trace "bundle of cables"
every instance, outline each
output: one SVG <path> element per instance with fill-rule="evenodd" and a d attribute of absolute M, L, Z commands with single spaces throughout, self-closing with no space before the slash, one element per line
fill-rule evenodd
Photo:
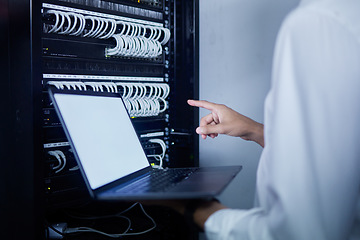
<path fill-rule="evenodd" d="M 79 36 L 88 38 L 107 39 L 113 37 L 117 45 L 113 48 L 108 48 L 104 51 L 106 56 L 120 56 L 129 57 L 152 58 L 156 58 L 162 54 L 162 45 L 165 45 L 169 40 L 171 36 L 170 30 L 164 27 L 148 25 L 133 22 L 121 21 L 117 20 L 109 15 L 109 18 L 89 15 L 84 15 L 79 13 L 54 10 L 49 10 L 45 12 L 49 17 L 54 19 L 54 24 L 44 24 L 44 32 L 65 35 Z"/>
<path fill-rule="evenodd" d="M 161 139 L 150 139 L 149 142 L 154 143 L 156 143 L 160 145 L 162 150 L 162 152 L 161 154 L 157 154 L 147 155 L 147 157 L 152 157 L 156 159 L 159 163 L 158 165 L 152 165 L 153 168 L 163 168 L 163 161 L 165 154 L 166 150 L 166 146 L 165 142 Z"/>
<path fill-rule="evenodd" d="M 168 106 L 166 99 L 170 92 L 170 88 L 168 84 L 162 83 L 139 83 L 109 82 L 92 82 L 70 81 L 50 81 L 46 84 L 54 86 L 59 89 L 78 90 L 88 90 L 104 92 L 105 91 L 115 93 L 121 93 L 126 107 L 131 117 L 142 117 L 157 116 L 161 113 L 165 112 Z"/>
<path fill-rule="evenodd" d="M 47 223 L 48 231 L 48 236 L 56 234 L 62 236 L 67 236 L 72 234 L 85 233 L 94 233 L 102 235 L 107 237 L 114 238 L 118 238 L 126 236 L 130 236 L 141 235 L 149 232 L 155 229 L 157 225 L 153 218 L 149 216 L 149 214 L 145 211 L 143 206 L 139 203 L 135 203 L 128 208 L 118 213 L 112 215 L 96 216 L 83 216 L 69 215 L 73 218 L 81 219 L 86 220 L 91 220 L 111 218 L 115 217 L 124 219 L 128 222 L 128 226 L 127 226 L 125 231 L 121 233 L 108 233 L 93 228 L 87 227 L 67 227 L 67 223 L 58 224 L 61 228 L 53 224 Z M 139 206 L 141 210 L 147 218 L 151 221 L 152 225 L 151 227 L 143 231 L 137 232 L 130 232 L 132 225 L 131 220 L 127 217 L 122 215 L 129 211 L 135 207 L 135 206 Z"/>

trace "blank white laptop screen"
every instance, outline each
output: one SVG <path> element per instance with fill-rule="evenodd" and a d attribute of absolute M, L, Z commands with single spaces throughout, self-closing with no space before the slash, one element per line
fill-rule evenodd
<path fill-rule="evenodd" d="M 123 104 L 121 98 L 112 97 L 60 94 L 55 93 L 54 97 L 60 110 L 62 117 L 75 148 L 88 180 L 91 188 L 95 189 L 118 179 L 122 177 L 149 166 L 149 163 Z"/>

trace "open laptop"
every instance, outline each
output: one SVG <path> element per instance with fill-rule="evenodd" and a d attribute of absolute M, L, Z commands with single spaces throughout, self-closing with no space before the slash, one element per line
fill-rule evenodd
<path fill-rule="evenodd" d="M 90 194 L 93 198 L 101 200 L 136 200 L 171 199 L 211 198 L 221 193 L 241 169 L 242 166 L 195 168 L 152 169 L 133 126 L 120 94 L 112 93 L 104 93 L 88 91 L 60 90 L 50 87 L 49 94 L 69 141 Z M 156 179 L 161 175 L 167 175 L 165 180 Z"/>

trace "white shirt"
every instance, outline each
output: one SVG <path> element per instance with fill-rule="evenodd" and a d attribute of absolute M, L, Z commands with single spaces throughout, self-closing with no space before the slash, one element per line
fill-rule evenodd
<path fill-rule="evenodd" d="M 355 235 L 355 218 L 360 186 L 360 0 L 308 0 L 301 3 L 299 7 L 290 14 L 284 22 L 278 37 L 274 58 L 272 86 L 265 103 L 265 146 L 259 165 L 257 175 L 257 184 L 258 206 L 248 210 L 225 209 L 216 212 L 205 222 L 205 231 L 208 239 L 241 240 L 331 240 L 360 239 L 360 235 Z"/>

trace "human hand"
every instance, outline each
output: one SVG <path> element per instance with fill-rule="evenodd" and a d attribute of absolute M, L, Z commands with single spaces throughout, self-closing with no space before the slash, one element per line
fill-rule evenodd
<path fill-rule="evenodd" d="M 245 140 L 249 140 L 254 141 L 264 147 L 263 129 L 263 125 L 245 116 L 222 104 L 217 104 L 210 102 L 206 101 L 188 100 L 188 104 L 195 107 L 199 107 L 204 108 L 211 111 L 211 113 L 200 119 L 200 126 L 196 130 L 197 133 L 201 135 L 204 140 L 208 137 L 214 138 L 218 136 L 218 134 L 225 134 L 231 136 L 240 137 Z"/>
<path fill-rule="evenodd" d="M 164 199 L 166 200 L 144 200 L 140 201 L 141 204 L 149 206 L 158 206 L 170 208 L 182 215 L 184 214 L 186 204 L 188 203 L 188 200 L 174 200 L 170 199 L 168 200 Z"/>
<path fill-rule="evenodd" d="M 222 205 L 219 201 L 215 200 L 199 200 L 193 199 L 195 200 L 153 200 L 141 201 L 142 204 L 147 205 L 158 206 L 170 208 L 182 215 L 184 215 L 187 221 L 195 223 L 200 229 L 204 230 L 204 226 L 207 219 L 215 212 L 227 208 L 226 206 Z M 192 205 L 192 207 L 189 206 Z"/>

